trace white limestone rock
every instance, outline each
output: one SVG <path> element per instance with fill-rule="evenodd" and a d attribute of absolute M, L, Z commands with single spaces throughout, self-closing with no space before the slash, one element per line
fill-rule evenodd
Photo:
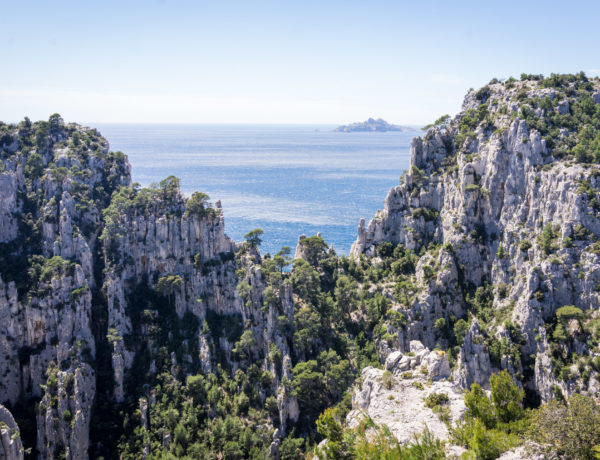
<path fill-rule="evenodd" d="M 446 379 L 450 377 L 450 368 L 446 353 L 444 351 L 434 350 L 428 354 L 425 362 L 427 367 L 429 379 L 430 378 L 433 380 Z"/>
<path fill-rule="evenodd" d="M 400 351 L 395 351 L 391 353 L 390 353 L 386 359 L 385 364 L 385 366 L 386 370 L 393 371 L 403 356 L 403 353 Z"/>
<path fill-rule="evenodd" d="M 446 424 L 430 409 L 426 407 L 423 398 L 432 393 L 446 393 L 450 399 L 448 405 L 452 424 L 461 420 L 466 409 L 463 399 L 461 389 L 448 380 L 441 380 L 428 384 L 425 377 L 417 375 L 411 379 L 394 378 L 393 386 L 388 390 L 383 383 L 383 370 L 367 367 L 362 372 L 362 384 L 355 392 L 353 396 L 353 409 L 348 415 L 346 421 L 347 426 L 352 428 L 358 425 L 363 416 L 370 416 L 376 424 L 380 425 L 384 424 L 388 426 L 395 437 L 402 443 L 410 442 L 417 435 L 428 429 L 439 439 L 448 439 L 448 430 Z M 414 385 L 415 381 L 423 385 L 423 390 Z"/>
<path fill-rule="evenodd" d="M 589 198 L 578 188 L 583 178 L 598 195 L 600 178 L 588 167 L 553 158 L 542 136 L 518 116 L 519 105 L 514 99 L 518 91 L 525 89 L 529 97 L 556 98 L 556 90 L 518 81 L 511 90 L 500 84 L 490 84 L 490 98 L 498 103 L 488 106 L 495 116 L 493 129 L 487 131 L 483 124 L 475 129 L 469 143 L 454 146 L 463 112 L 447 126 L 430 128 L 423 138 L 415 138 L 411 144 L 410 168 L 404 176 L 401 184 L 389 190 L 382 209 L 367 223 L 361 219 L 351 256 L 372 255 L 379 243 L 386 241 L 418 250 L 433 243 L 452 250 L 440 249 L 437 260 L 429 253 L 417 264 L 417 279 L 420 291 L 415 302 L 404 310 L 408 324 L 398 336 L 399 348 L 406 351 L 410 339 L 417 339 L 432 349 L 440 339 L 432 325 L 437 318 L 465 317 L 468 309 L 461 284 L 506 286 L 506 295 L 495 295 L 492 308 L 507 311 L 508 319 L 522 331 L 524 343 L 518 345 L 525 356 L 538 355 L 539 338 L 536 331 L 553 320 L 556 309 L 564 305 L 574 305 L 583 310 L 599 309 L 599 296 L 595 288 L 600 282 L 600 258 L 589 249 L 590 240 L 575 240 L 574 229 L 584 227 L 592 239 L 600 237 L 600 214 L 591 210 Z M 465 387 L 476 381 L 485 383 L 493 370 L 484 341 L 494 335 L 497 340 L 508 335 L 499 321 L 481 334 L 473 329 L 462 350 L 455 376 Z M 528 384 L 536 391 L 548 398 L 552 380 L 544 369 L 548 364 L 546 358 L 539 358 L 536 373 Z M 551 255 L 544 253 L 536 242 L 546 225 L 551 225 L 556 235 L 555 249 Z M 463 110 L 477 109 L 481 103 L 474 90 L 465 97 Z M 519 365 L 507 357 L 500 357 L 502 366 L 516 371 Z M 571 109 L 565 99 L 558 104 L 559 113 L 568 113 Z M 423 268 L 428 265 L 435 267 L 435 277 L 430 278 Z M 520 242 L 530 241 L 532 247 L 525 251 L 520 249 Z M 575 343 L 576 352 L 584 351 L 584 343 Z M 567 385 L 564 389 L 568 395 L 578 385 Z M 509 113 L 505 115 L 498 112 L 500 106 L 506 106 Z M 570 135 L 566 129 L 560 136 Z M 448 345 L 442 338 L 442 348 Z M 571 248 L 564 243 L 570 239 Z"/>
<path fill-rule="evenodd" d="M 20 430 L 11 413 L 4 406 L 0 404 L 0 458 L 7 460 L 24 460 L 24 451 L 20 436 Z"/>
<path fill-rule="evenodd" d="M 37 418 L 37 448 L 43 458 L 53 458 L 60 451 L 64 452 L 68 460 L 88 459 L 89 433 L 92 407 L 94 398 L 96 383 L 93 369 L 87 364 L 83 363 L 78 367 L 63 371 L 57 369 L 51 373 L 46 385 L 46 390 L 39 407 Z"/>
<path fill-rule="evenodd" d="M 17 201 L 17 175 L 13 172 L 5 171 L 0 174 L 0 243 L 6 243 L 13 240 L 17 237 L 18 227 L 18 221 L 17 216 L 20 210 L 20 207 Z"/>

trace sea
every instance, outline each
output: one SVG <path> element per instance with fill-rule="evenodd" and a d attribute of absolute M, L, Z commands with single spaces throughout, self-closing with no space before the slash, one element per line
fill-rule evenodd
<path fill-rule="evenodd" d="M 292 254 L 300 235 L 312 236 L 320 232 L 325 240 L 339 254 L 348 254 L 357 233 L 357 226 L 361 218 L 368 220 L 381 208 L 388 190 L 399 183 L 400 174 L 409 167 L 409 149 L 411 138 L 420 134 L 418 130 L 406 132 L 334 132 L 335 126 L 321 125 L 213 125 L 93 124 L 109 141 L 111 150 L 119 150 L 128 155 L 132 168 L 132 179 L 145 187 L 170 175 L 180 177 L 182 192 L 188 196 L 195 191 L 207 193 L 212 201 L 221 200 L 225 219 L 225 232 L 236 241 L 243 241 L 245 233 L 257 228 L 264 230 L 261 252 L 275 254 L 284 246 L 291 246 Z"/>

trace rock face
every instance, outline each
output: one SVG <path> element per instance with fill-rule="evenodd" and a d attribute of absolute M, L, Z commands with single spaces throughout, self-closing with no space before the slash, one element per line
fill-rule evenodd
<path fill-rule="evenodd" d="M 274 304 L 265 309 L 263 291 L 266 287 L 256 263 L 258 254 L 248 254 L 240 263 L 245 267 L 240 273 L 235 252 L 239 249 L 226 235 L 219 201 L 213 208 L 204 203 L 189 211 L 175 178 L 165 180 L 158 191 L 131 189 L 130 167 L 124 154 L 109 152 L 108 143 L 94 130 L 65 124 L 58 118 L 48 123 L 3 125 L 2 168 L 0 174 L 0 319 L 0 402 L 14 404 L 23 397 L 31 406 L 38 401 L 36 446 L 32 446 L 42 458 L 87 459 L 90 445 L 90 424 L 99 385 L 102 392 L 97 398 L 124 401 L 128 385 L 140 371 L 152 373 L 153 361 L 143 370 L 135 363 L 146 349 L 157 356 L 158 342 L 151 338 L 161 320 L 168 320 L 181 339 L 171 349 L 172 372 L 200 367 L 207 371 L 217 367 L 216 350 L 232 362 L 233 343 L 224 338 L 215 343 L 214 336 L 203 330 L 203 324 L 230 317 L 252 326 L 256 343 L 253 355 L 278 376 L 274 384 L 277 388 L 282 378 L 292 378 L 289 343 L 275 333 L 276 320 L 281 314 L 294 318 L 290 287 L 281 285 Z M 279 398 L 281 431 L 288 419 L 298 418 L 296 399 L 282 391 Z M 283 353 L 279 370 L 267 358 L 272 343 Z M 243 299 L 236 287 L 244 279 L 248 286 Z M 18 453 L 17 438 L 4 448 Z M 140 320 L 140 314 L 156 320 L 155 325 Z M 111 206 L 111 194 L 124 187 Z M 156 287 L 162 277 L 167 281 L 162 291 Z M 104 375 L 97 386 L 97 371 L 100 367 Z M 6 430 L 13 429 L 14 419 Z"/>
<path fill-rule="evenodd" d="M 164 201 L 165 209 L 142 209 L 136 206 L 118 208 L 111 224 L 106 227 L 102 237 L 107 265 L 104 287 L 107 296 L 108 312 L 108 329 L 111 336 L 113 369 L 115 382 L 114 396 L 117 401 L 122 401 L 126 393 L 124 383 L 131 372 L 135 356 L 147 346 L 153 356 L 158 353 L 158 345 L 149 332 L 136 318 L 139 313 L 132 310 L 143 308 L 144 302 L 140 302 L 140 295 L 147 298 L 147 307 L 159 326 L 162 313 L 151 303 L 163 280 L 177 280 L 166 287 L 167 307 L 174 313 L 169 321 L 179 322 L 185 331 L 179 343 L 171 343 L 172 374 L 193 369 L 197 353 L 201 356 L 201 368 L 205 371 L 217 370 L 217 354 L 235 369 L 237 365 L 234 346 L 237 339 L 230 339 L 217 325 L 228 319 L 250 326 L 252 344 L 251 357 L 277 376 L 276 388 L 283 378 L 291 379 L 290 345 L 277 332 L 277 316 L 293 318 L 293 304 L 289 285 L 280 285 L 275 296 L 276 301 L 264 304 L 266 284 L 257 262 L 261 258 L 256 250 L 242 251 L 224 234 L 224 223 L 220 203 L 200 215 L 192 213 L 186 207 L 186 202 L 175 186 L 172 196 Z M 299 418 L 295 399 L 283 391 L 278 394 L 280 429 L 284 433 L 287 420 Z M 278 366 L 268 360 L 270 344 L 275 344 L 282 354 L 282 363 Z M 175 354 L 177 347 L 185 352 L 176 359 Z"/>
<path fill-rule="evenodd" d="M 0 372 L 3 376 L 0 386 L 0 401 L 14 403 L 20 398 L 42 399 L 37 416 L 38 452 L 47 459 L 63 453 L 69 458 L 86 458 L 91 409 L 94 400 L 95 376 L 90 363 L 95 359 L 96 343 L 92 328 L 92 290 L 96 285 L 93 258 L 101 213 L 114 189 L 130 183 L 129 166 L 124 156 L 110 153 L 106 142 L 96 131 L 74 125 L 65 126 L 60 119 L 53 124 L 32 125 L 26 122 L 8 131 L 12 141 L 3 151 L 3 168 L 0 174 L 0 239 L 3 268 L 0 274 Z"/>
<path fill-rule="evenodd" d="M 436 246 L 437 257 L 427 262 L 421 257 L 417 273 L 427 265 L 435 269 L 432 277 L 417 275 L 420 292 L 409 306 L 408 332 L 398 336 L 403 350 L 414 337 L 430 347 L 438 340 L 428 317 L 463 318 L 470 323 L 474 303 L 486 298 L 486 326 L 473 321 L 460 349 L 455 377 L 465 388 L 473 382 L 486 383 L 493 369 L 506 368 L 517 374 L 526 373 L 525 385 L 545 402 L 552 396 L 552 387 L 560 387 L 565 393 L 588 388 L 590 380 L 574 370 L 570 379 L 562 380 L 550 369 L 551 352 L 542 332 L 554 321 L 556 309 L 570 304 L 590 314 L 598 308 L 598 283 L 600 279 L 600 261 L 595 241 L 600 235 L 600 216 L 597 210 L 599 183 L 598 168 L 572 160 L 564 151 L 576 143 L 577 128 L 560 128 L 559 116 L 578 116 L 573 110 L 585 101 L 593 106 L 595 99 L 568 93 L 568 89 L 543 87 L 536 81 L 527 80 L 511 84 L 493 83 L 479 91 L 468 93 L 459 116 L 429 129 L 424 137 L 412 140 L 410 166 L 400 186 L 393 187 L 386 196 L 384 208 L 366 225 L 362 219 L 351 253 L 357 259 L 360 255 L 375 256 L 377 246 L 383 242 L 402 245 L 417 252 Z M 562 345 L 564 352 L 591 353 L 574 333 Z M 596 82 L 570 84 L 586 86 L 586 91 L 597 92 Z"/>
<path fill-rule="evenodd" d="M 19 429 L 12 415 L 4 406 L 0 405 L 0 448 L 2 449 L 0 452 L 0 458 L 7 460 L 22 460 L 24 457 L 23 448 L 19 434 Z"/>
<path fill-rule="evenodd" d="M 185 201 L 176 195 L 175 200 L 165 212 L 173 212 L 178 217 L 157 217 L 155 213 L 141 212 L 137 209 L 129 209 L 119 213 L 111 227 L 104 232 L 105 258 L 108 262 L 104 287 L 107 296 L 108 312 L 108 327 L 112 334 L 113 353 L 112 358 L 115 380 L 115 396 L 119 401 L 123 400 L 124 394 L 123 384 L 126 372 L 133 363 L 135 347 L 127 347 L 124 339 L 136 332 L 128 311 L 131 303 L 135 298 L 135 291 L 142 289 L 152 290 L 161 276 L 178 276 L 181 281 L 180 285 L 173 287 L 169 302 L 177 317 L 181 319 L 188 313 L 198 320 L 199 325 L 205 318 L 207 309 L 223 314 L 231 314 L 242 310 L 241 303 L 235 289 L 237 282 L 234 259 L 234 244 L 224 233 L 223 218 L 219 207 L 212 216 L 202 217 L 185 214 Z"/>
<path fill-rule="evenodd" d="M 492 368 L 490 361 L 489 354 L 484 344 L 484 338 L 480 330 L 478 321 L 475 318 L 465 336 L 464 342 L 461 348 L 457 366 L 454 375 L 454 379 L 461 384 L 463 388 L 470 388 L 473 383 L 477 383 L 485 387 L 488 383 Z"/>
<path fill-rule="evenodd" d="M 109 151 L 108 143 L 96 131 L 54 118 L 47 122 L 1 125 L 4 140 L 0 173 L 0 347 L 0 401 L 13 405 L 22 400 L 38 407 L 33 423 L 37 426 L 33 453 L 43 458 L 85 459 L 93 449 L 103 449 L 104 438 L 91 432 L 91 420 L 98 405 L 119 404 L 145 393 L 144 384 L 157 374 L 157 360 L 167 354 L 172 375 L 214 371 L 224 363 L 235 372 L 243 359 L 252 360 L 274 375 L 271 392 L 277 395 L 279 433 L 284 435 L 287 421 L 299 419 L 297 399 L 281 385 L 283 379 L 292 380 L 291 350 L 288 340 L 277 331 L 278 318 L 294 319 L 291 285 L 282 281 L 269 283 L 269 300 L 265 299 L 266 282 L 260 268 L 261 257 L 255 249 L 236 245 L 225 233 L 220 201 L 213 208 L 200 193 L 187 199 L 180 194 L 178 179 L 169 176 L 154 190 L 131 186 L 130 167 L 123 153 Z M 252 346 L 245 355 L 234 347 L 245 327 L 252 334 L 246 338 Z M 5 452 L 23 450 L 15 436 Z M 273 345 L 281 358 L 275 361 L 269 358 Z M 13 420 L 3 432 L 15 429 Z M 145 410 L 153 404 L 150 397 Z"/>
<path fill-rule="evenodd" d="M 37 418 L 38 425 L 37 442 L 37 449 L 43 458 L 51 458 L 61 452 L 68 458 L 88 458 L 89 432 L 93 399 L 96 388 L 94 371 L 88 364 L 82 364 L 73 371 L 60 371 L 55 368 L 48 369 L 48 379 L 45 393 L 40 403 L 40 409 Z"/>
<path fill-rule="evenodd" d="M 424 348 L 420 342 L 412 341 L 410 349 L 417 350 L 403 356 L 401 352 L 394 352 L 388 356 L 385 366 L 393 374 L 385 377 L 384 370 L 368 367 L 362 370 L 362 384 L 353 394 L 353 410 L 348 414 L 346 422 L 350 428 L 357 426 L 363 416 L 368 416 L 377 424 L 385 424 L 400 442 L 408 442 L 428 428 L 438 439 L 448 439 L 448 429 L 446 423 L 425 404 L 425 400 L 430 394 L 439 393 L 447 394 L 448 402 L 442 405 L 449 411 L 449 422 L 454 423 L 461 419 L 466 409 L 463 399 L 461 387 L 448 380 L 450 369 L 445 353 Z"/>

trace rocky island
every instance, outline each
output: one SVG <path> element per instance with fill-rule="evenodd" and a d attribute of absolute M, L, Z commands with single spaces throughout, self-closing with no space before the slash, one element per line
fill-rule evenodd
<path fill-rule="evenodd" d="M 340 126 L 335 129 L 336 132 L 377 132 L 398 131 L 402 132 L 409 131 L 414 131 L 414 129 L 409 127 L 396 125 L 391 124 L 380 118 L 376 119 L 370 118 L 367 121 L 354 123 Z"/>
<path fill-rule="evenodd" d="M 361 220 L 350 257 L 338 257 L 320 235 L 300 238 L 293 262 L 289 247 L 272 255 L 260 253 L 261 230 L 250 231 L 242 243 L 226 236 L 221 205 L 200 192 L 184 198 L 174 176 L 148 189 L 131 182 L 131 168 L 125 154 L 112 151 L 98 131 L 52 117 L 47 121 L 0 124 L 0 455 L 7 459 L 38 458 L 227 458 L 302 459 L 309 453 L 318 458 L 467 458 L 471 459 L 592 458 L 600 442 L 600 409 L 596 402 L 600 389 L 600 81 L 580 75 L 524 75 L 469 92 L 457 117 L 443 117 L 412 143 L 410 167 L 385 198 L 384 207 L 368 224 Z"/>

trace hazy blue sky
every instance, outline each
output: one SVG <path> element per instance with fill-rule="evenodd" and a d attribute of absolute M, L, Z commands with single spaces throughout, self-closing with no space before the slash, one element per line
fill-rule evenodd
<path fill-rule="evenodd" d="M 12 1 L 1 1 L 0 41 L 2 45 L 2 66 L 0 72 L 0 120 L 16 121 L 27 115 L 37 120 L 57 111 L 68 121 L 95 122 L 206 122 L 345 123 L 379 115 L 393 123 L 425 124 L 443 113 L 456 113 L 467 88 L 481 86 L 494 77 L 519 76 L 521 72 L 538 73 L 585 71 L 596 76 L 600 68 L 599 0 L 579 1 L 459 1 L 309 1 L 107 1 Z"/>

